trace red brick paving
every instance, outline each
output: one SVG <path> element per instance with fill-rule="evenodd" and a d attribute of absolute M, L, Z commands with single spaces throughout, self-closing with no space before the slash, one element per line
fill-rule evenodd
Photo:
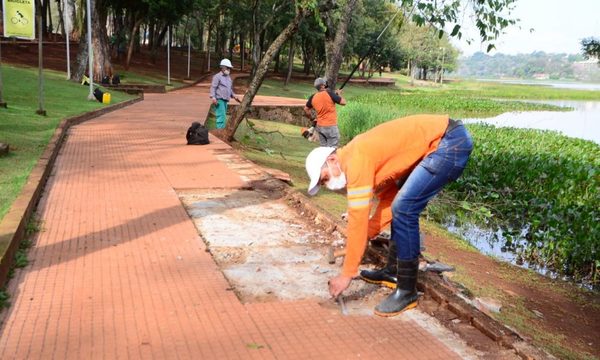
<path fill-rule="evenodd" d="M 192 121 L 205 118 L 209 103 L 205 88 L 198 87 L 166 94 L 148 95 L 144 101 L 72 128 L 59 156 L 38 208 L 42 228 L 29 255 L 31 263 L 10 282 L 12 306 L 0 315 L 0 359 L 116 359 L 120 358 L 245 359 L 329 359 L 364 358 L 445 359 L 458 357 L 414 322 L 365 317 L 345 317 L 312 301 L 241 304 L 213 260 L 173 189 L 212 188 L 237 188 L 244 184 L 241 177 L 217 158 L 216 153 L 229 147 L 215 139 L 210 146 L 185 146 L 185 131 Z"/>

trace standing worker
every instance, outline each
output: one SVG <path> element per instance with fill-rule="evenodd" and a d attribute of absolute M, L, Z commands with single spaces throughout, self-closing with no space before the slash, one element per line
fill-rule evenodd
<path fill-rule="evenodd" d="M 375 307 L 375 314 L 382 316 L 394 316 L 405 310 L 416 306 L 418 297 L 416 288 L 418 268 L 418 257 L 420 253 L 419 217 L 430 199 L 440 192 L 445 185 L 457 179 L 464 170 L 473 148 L 473 141 L 462 123 L 443 115 L 414 115 L 386 122 L 356 137 L 343 148 L 320 147 L 313 150 L 306 158 L 306 168 L 310 181 L 308 193 L 315 196 L 321 184 L 332 190 L 347 189 L 348 211 L 348 221 L 346 251 L 342 273 L 329 281 L 329 293 L 336 298 L 346 289 L 357 272 L 368 241 L 391 222 L 391 240 L 396 246 L 395 280 L 396 284 L 395 291 Z M 382 272 L 391 272 L 389 263 L 384 269 L 372 272 L 362 272 L 361 276 L 372 282 L 382 281 Z M 379 205 L 370 220 L 371 201 L 374 194 L 380 199 Z M 396 182 L 407 176 L 405 182 L 399 190 Z"/>
<path fill-rule="evenodd" d="M 305 114 L 311 121 L 315 121 L 313 117 L 311 109 L 315 109 L 317 114 L 316 118 L 316 130 L 319 136 L 320 145 L 324 147 L 338 147 L 340 135 L 337 123 L 337 116 L 335 104 L 346 105 L 346 100 L 341 96 L 342 90 L 337 90 L 333 91 L 328 88 L 327 80 L 324 78 L 317 78 L 314 82 L 314 86 L 318 91 L 309 98 L 304 109 Z"/>
<path fill-rule="evenodd" d="M 230 72 L 232 68 L 232 63 L 227 59 L 223 59 L 220 63 L 221 71 L 214 75 L 210 89 L 210 97 L 215 108 L 216 116 L 216 129 L 225 129 L 227 108 L 229 100 L 233 98 L 239 103 L 240 101 L 233 91 L 233 82 L 230 76 Z"/>

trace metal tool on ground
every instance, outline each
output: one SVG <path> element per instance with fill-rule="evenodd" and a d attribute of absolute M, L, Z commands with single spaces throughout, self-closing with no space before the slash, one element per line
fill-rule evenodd
<path fill-rule="evenodd" d="M 455 271 L 455 268 L 449 265 L 439 262 L 435 261 L 430 263 L 428 262 L 426 266 L 424 267 L 423 271 L 428 271 L 438 273 L 447 272 L 451 272 Z"/>
<path fill-rule="evenodd" d="M 346 252 L 346 248 L 337 249 L 334 247 L 330 247 L 328 250 L 327 259 L 329 264 L 334 264 L 337 258 L 340 257 L 345 256 Z"/>
<path fill-rule="evenodd" d="M 342 295 L 338 295 L 338 296 L 335 300 L 340 306 L 341 311 L 342 315 L 347 316 L 349 315 L 345 302 L 344 298 Z"/>

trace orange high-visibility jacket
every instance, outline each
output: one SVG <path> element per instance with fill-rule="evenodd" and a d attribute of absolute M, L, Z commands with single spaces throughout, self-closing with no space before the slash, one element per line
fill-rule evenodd
<path fill-rule="evenodd" d="M 391 222 L 391 204 L 398 190 L 396 180 L 406 177 L 424 157 L 435 151 L 448 126 L 449 120 L 448 115 L 416 115 L 397 119 L 382 124 L 356 137 L 344 147 L 337 150 L 341 168 L 347 178 L 348 221 L 346 251 L 342 274 L 348 276 L 356 276 L 368 240 L 378 234 L 380 230 Z M 379 199 L 379 206 L 369 221 L 371 203 L 374 193 Z"/>
<path fill-rule="evenodd" d="M 337 125 L 337 119 L 336 104 L 338 104 L 342 101 L 342 97 L 338 95 L 332 90 L 324 90 L 316 93 L 311 96 L 306 103 L 306 107 L 315 109 L 317 113 L 317 124 L 324 127 Z"/>

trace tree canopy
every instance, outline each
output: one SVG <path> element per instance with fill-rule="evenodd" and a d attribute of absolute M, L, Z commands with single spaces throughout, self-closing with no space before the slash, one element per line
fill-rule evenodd
<path fill-rule="evenodd" d="M 360 75 L 368 77 L 383 67 L 393 70 L 402 70 L 421 79 L 437 80 L 441 73 L 455 68 L 458 52 L 448 41 L 449 37 L 463 38 L 462 27 L 465 22 L 471 22 L 478 28 L 480 40 L 489 44 L 488 51 L 494 47 L 494 42 L 504 30 L 518 21 L 510 16 L 517 0 L 297 0 L 293 1 L 285 0 L 92 0 L 94 71 L 96 80 L 112 73 L 111 61 L 121 61 L 127 69 L 132 58 L 144 48 L 149 50 L 154 60 L 164 55 L 168 32 L 175 47 L 185 45 L 189 36 L 193 47 L 204 56 L 204 69 L 208 71 L 219 63 L 212 58 L 233 57 L 237 68 L 244 70 L 251 69 L 251 85 L 259 87 L 267 71 L 292 74 L 295 53 L 303 65 L 301 70 L 307 75 L 318 76 L 326 74 L 334 87 L 340 72 L 349 72 L 364 58 Z M 62 3 L 59 8 L 70 9 L 67 14 L 77 26 L 73 31 L 79 37 L 84 31 L 85 0 L 56 0 Z M 78 58 L 79 70 L 74 73 L 80 76 L 86 68 L 87 46 L 82 42 Z M 52 23 L 49 11 L 43 13 L 47 23 Z M 40 0 L 44 6 L 50 6 L 50 0 Z M 257 89 L 250 88 L 249 94 L 255 94 Z M 48 25 L 46 32 L 55 31 Z"/>

